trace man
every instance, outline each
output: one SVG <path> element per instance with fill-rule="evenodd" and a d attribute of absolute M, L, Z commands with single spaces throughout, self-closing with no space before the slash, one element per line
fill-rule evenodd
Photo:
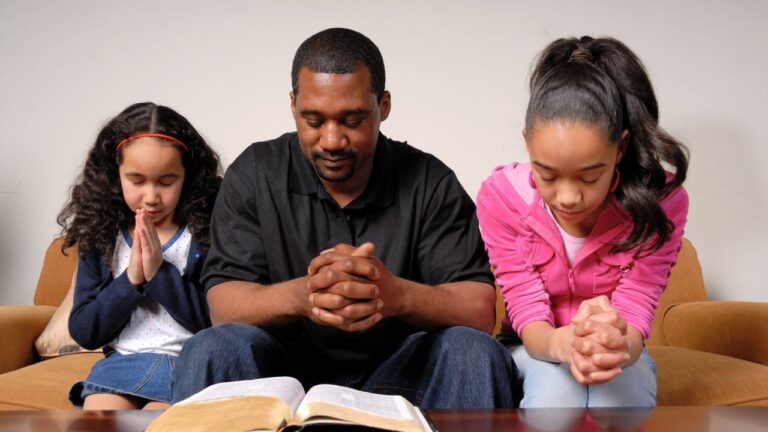
<path fill-rule="evenodd" d="M 298 131 L 248 147 L 228 169 L 214 211 L 211 227 L 212 246 L 203 274 L 213 324 L 221 324 L 200 333 L 187 342 L 175 369 L 174 400 L 178 401 L 213 383 L 282 375 L 295 376 L 307 388 L 320 383 L 332 383 L 378 393 L 401 394 L 415 404 L 427 408 L 483 408 L 512 406 L 510 356 L 489 334 L 494 323 L 494 290 L 472 203 L 453 173 L 436 158 L 381 135 L 378 125 L 388 117 L 392 100 L 385 88 L 384 64 L 378 48 L 364 35 L 345 29 L 328 29 L 309 38 L 299 48 L 293 61 L 291 107 Z"/>

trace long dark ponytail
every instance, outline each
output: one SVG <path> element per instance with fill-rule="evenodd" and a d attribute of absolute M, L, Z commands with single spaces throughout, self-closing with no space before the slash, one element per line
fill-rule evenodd
<path fill-rule="evenodd" d="M 614 246 L 614 252 L 625 251 L 639 246 L 652 252 L 662 246 L 668 239 L 674 227 L 658 202 L 685 181 L 688 165 L 688 151 L 686 147 L 658 126 L 658 104 L 645 68 L 637 57 L 626 45 L 616 39 L 584 37 L 578 38 L 565 38 L 554 41 L 540 55 L 532 72 L 530 83 L 531 96 L 526 116 L 526 127 L 530 135 L 536 121 L 566 119 L 604 126 L 612 142 L 618 142 L 621 132 L 625 129 L 629 131 L 628 143 L 618 167 L 622 179 L 614 194 L 633 222 L 633 230 L 624 240 Z M 673 168 L 674 174 L 668 179 L 663 163 Z"/>

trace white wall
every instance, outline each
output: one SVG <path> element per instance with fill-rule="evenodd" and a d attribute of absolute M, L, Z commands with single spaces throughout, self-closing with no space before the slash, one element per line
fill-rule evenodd
<path fill-rule="evenodd" d="M 687 187 L 692 200 L 686 234 L 697 247 L 712 298 L 768 301 L 768 290 L 764 289 L 768 172 L 761 168 L 768 155 L 763 133 L 768 114 L 768 3 L 757 1 L 451 1 L 303 1 L 283 2 L 178 0 L 125 2 L 93 0 L 63 2 L 32 0 L 0 0 L 0 304 L 30 304 L 45 248 L 58 231 L 55 218 L 102 123 L 132 102 L 150 100 L 173 107 L 190 119 L 228 163 L 251 141 L 269 139 L 293 128 L 289 112 L 290 66 L 295 49 L 307 36 L 330 26 L 346 26 L 367 34 L 383 51 L 394 108 L 382 131 L 436 155 L 453 167 L 472 197 L 493 166 L 525 157 L 520 133 L 527 97 L 526 80 L 533 56 L 555 37 L 587 34 L 616 36 L 635 50 L 647 65 L 660 100 L 662 125 L 690 146 L 692 157 Z"/>

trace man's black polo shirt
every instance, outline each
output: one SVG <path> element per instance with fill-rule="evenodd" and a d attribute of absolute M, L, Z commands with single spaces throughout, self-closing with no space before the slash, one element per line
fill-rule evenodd
<path fill-rule="evenodd" d="M 466 280 L 493 283 L 488 261 L 480 235 L 474 205 L 451 170 L 433 156 L 380 135 L 374 157 L 374 165 L 366 191 L 344 208 L 340 208 L 324 189 L 311 164 L 302 154 L 296 133 L 288 133 L 274 140 L 252 144 L 228 167 L 215 207 L 211 223 L 212 246 L 203 270 L 203 282 L 206 288 L 232 279 L 270 284 L 306 276 L 309 262 L 322 251 L 339 243 L 358 245 L 371 240 L 376 246 L 375 253 L 393 274 L 409 280 L 433 285 Z M 275 331 L 312 350 L 313 354 L 337 361 L 362 361 L 385 358 L 391 355 L 404 338 L 417 330 L 397 318 L 384 319 L 368 331 L 352 333 L 318 325 L 304 318 L 292 325 Z"/>

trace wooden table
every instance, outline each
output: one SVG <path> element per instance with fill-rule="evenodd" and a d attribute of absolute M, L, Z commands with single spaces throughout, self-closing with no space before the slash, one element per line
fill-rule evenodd
<path fill-rule="evenodd" d="M 712 431 L 735 432 L 768 431 L 768 408 L 734 407 L 660 407 L 653 410 L 629 409 L 594 409 L 590 410 L 570 409 L 486 410 L 429 410 L 428 415 L 440 432 L 477 431 L 540 431 L 544 432 L 567 431 L 624 431 L 663 432 Z M 141 432 L 160 412 L 146 411 L 89 412 L 62 410 L 58 411 L 0 411 L 0 432 L 86 432 L 90 431 L 117 432 Z"/>

